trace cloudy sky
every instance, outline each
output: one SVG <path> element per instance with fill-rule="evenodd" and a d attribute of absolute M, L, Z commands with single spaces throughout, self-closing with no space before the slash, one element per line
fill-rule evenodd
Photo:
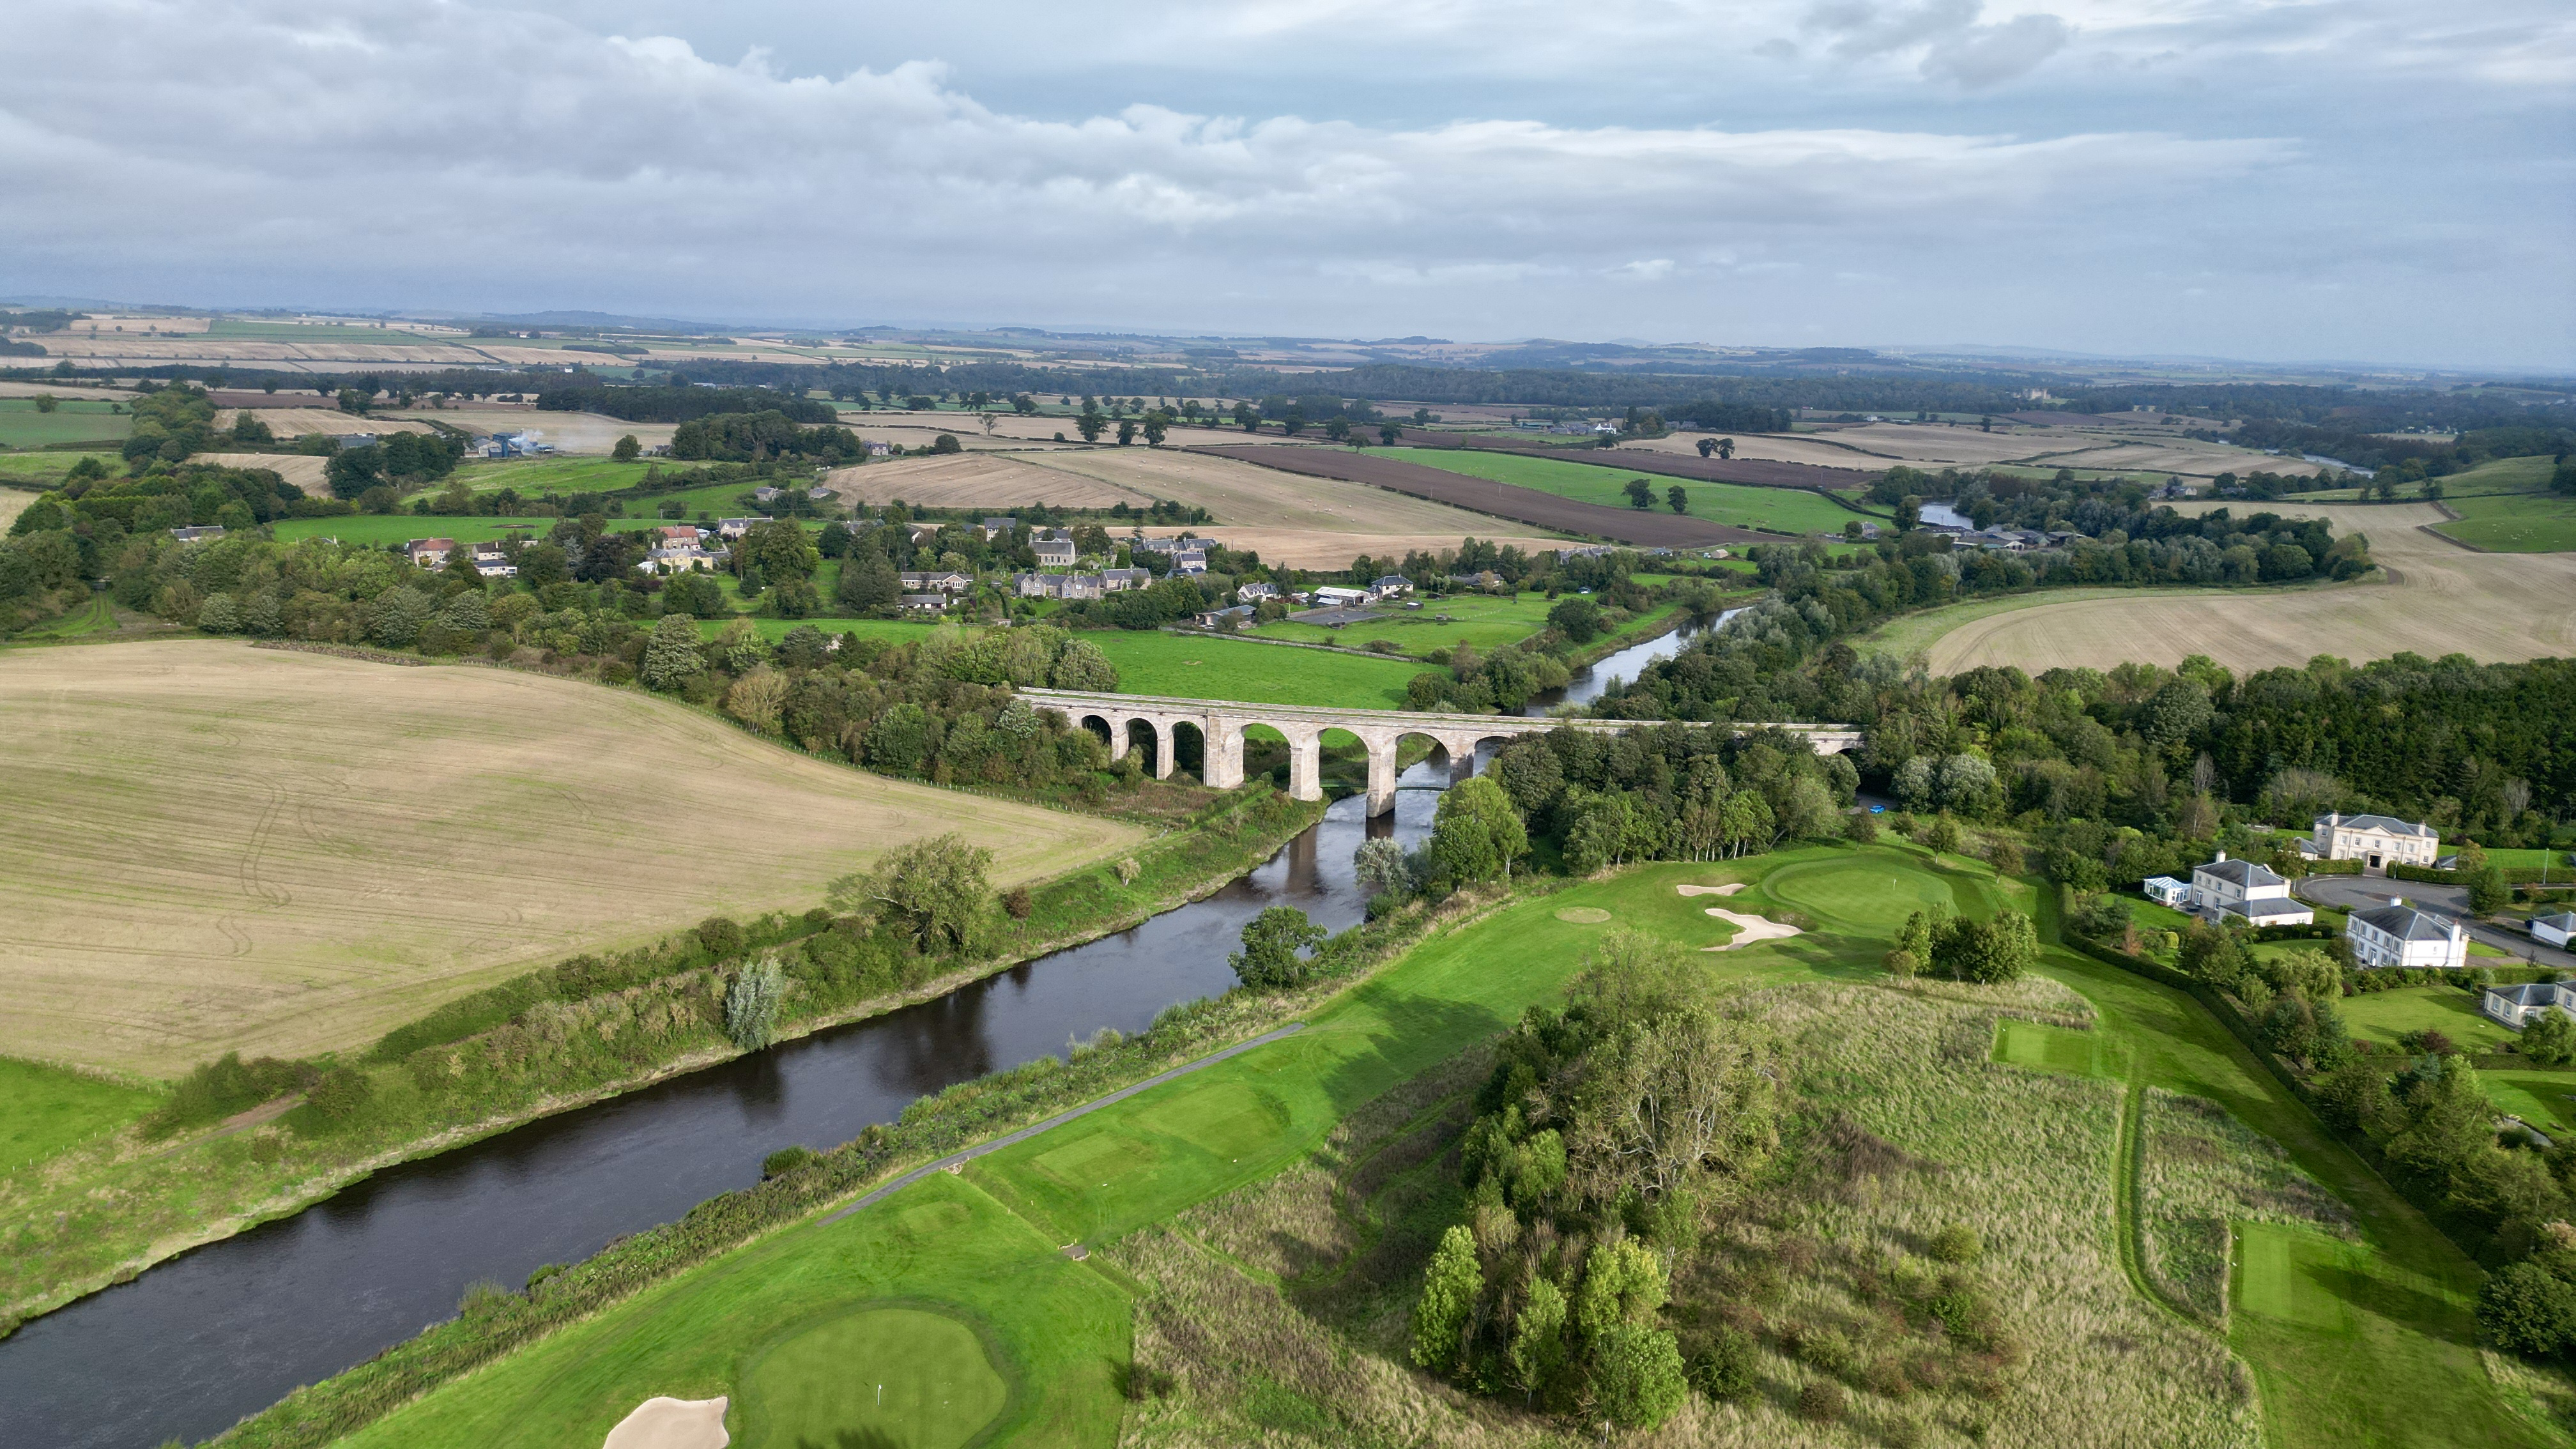
<path fill-rule="evenodd" d="M 214 0 L 35 0 L 0 30 L 0 292 L 219 305 L 613 311 L 711 318 L 1370 336 L 1549 337 L 1801 345 L 2018 345 L 2106 353 L 2560 369 L 2576 366 L 2576 5 L 2560 0 L 1589 0 L 1581 5 L 1462 0 L 911 4 L 564 0 L 532 5 Z"/>

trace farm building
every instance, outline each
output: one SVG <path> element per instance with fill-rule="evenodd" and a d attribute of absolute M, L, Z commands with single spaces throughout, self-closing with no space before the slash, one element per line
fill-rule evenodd
<path fill-rule="evenodd" d="M 1253 623 L 1254 610 L 1252 606 L 1239 604 L 1226 608 L 1201 612 L 1195 617 L 1201 628 L 1221 629 L 1231 622 L 1239 626 Z"/>
<path fill-rule="evenodd" d="M 2530 983 L 2516 986 L 2490 986 L 2481 995 L 2481 1009 L 2484 1014 L 2509 1028 L 2520 1030 L 2530 1025 L 2533 1018 L 2553 1008 L 2576 1018 L 2576 987 L 2566 983 Z"/>
<path fill-rule="evenodd" d="M 1369 595 L 1365 590 L 1340 586 L 1321 586 L 1312 591 L 1313 601 L 1318 607 L 1327 608 L 1353 607 L 1369 602 Z"/>
<path fill-rule="evenodd" d="M 2406 968 L 2458 968 L 2466 962 L 2467 932 L 2457 921 L 2414 908 L 2399 897 L 2392 897 L 2387 905 L 2353 911 L 2347 920 L 2346 935 L 2356 966 L 2366 969 Z"/>
<path fill-rule="evenodd" d="M 2576 938 L 2576 912 L 2562 912 L 2546 916 L 2535 916 L 2529 923 L 2530 933 L 2534 939 L 2543 943 L 2564 948 L 2568 945 L 2571 938 Z"/>
<path fill-rule="evenodd" d="M 2291 897 L 2288 880 L 2258 862 L 2230 859 L 2221 851 L 2214 861 L 2194 867 L 2190 892 L 2192 908 L 2217 918 L 2236 916 L 2256 926 L 2313 923 L 2313 910 Z"/>
<path fill-rule="evenodd" d="M 2331 813 L 2315 819 L 2312 848 L 2322 859 L 2361 859 L 2366 874 L 2381 874 L 2391 864 L 2433 865 L 2438 852 L 2438 833 L 2425 823 L 2407 822 L 2383 815 Z"/>

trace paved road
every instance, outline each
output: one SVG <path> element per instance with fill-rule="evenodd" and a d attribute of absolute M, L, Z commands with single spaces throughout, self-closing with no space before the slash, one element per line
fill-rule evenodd
<path fill-rule="evenodd" d="M 2478 921 L 2469 915 L 2466 887 L 2387 878 L 2340 875 L 2312 875 L 2296 882 L 2295 892 L 2309 903 L 2347 910 L 2384 905 L 2391 895 L 2402 896 L 2419 908 L 2462 921 L 2474 939 L 2538 966 L 2576 970 L 2576 954 L 2537 943 L 2525 932 Z"/>
<path fill-rule="evenodd" d="M 1152 1077 L 1019 1130 L 943 1158 L 904 1175 L 872 1191 L 822 1220 L 826 1223 L 837 1222 L 934 1173 L 953 1170 L 971 1160 L 1045 1132 L 1164 1083 L 1303 1030 L 1304 1023 L 1292 1023 Z"/>

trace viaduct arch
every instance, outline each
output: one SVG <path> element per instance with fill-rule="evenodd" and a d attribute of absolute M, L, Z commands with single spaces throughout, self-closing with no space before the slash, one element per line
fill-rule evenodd
<path fill-rule="evenodd" d="M 1437 744 L 1452 763 L 1454 779 L 1472 775 L 1477 748 L 1486 740 L 1545 732 L 1564 727 L 1611 733 L 1641 727 L 1633 721 L 1328 708 L 1027 688 L 1017 692 L 1035 708 L 1058 710 L 1076 723 L 1096 717 L 1108 728 L 1112 758 L 1122 758 L 1130 747 L 1129 727 L 1140 722 L 1153 731 L 1156 776 L 1167 779 L 1174 771 L 1176 727 L 1187 723 L 1199 730 L 1203 743 L 1202 780 L 1210 788 L 1231 789 L 1243 783 L 1245 729 L 1258 723 L 1278 731 L 1290 743 L 1290 796 L 1303 801 L 1321 800 L 1320 757 L 1322 734 L 1339 728 L 1359 739 L 1368 751 L 1367 815 L 1381 815 L 1395 806 L 1398 742 L 1407 735 L 1422 735 Z M 1839 753 L 1859 746 L 1862 733 L 1854 726 L 1800 723 L 1757 726 L 1802 735 L 1818 753 Z"/>

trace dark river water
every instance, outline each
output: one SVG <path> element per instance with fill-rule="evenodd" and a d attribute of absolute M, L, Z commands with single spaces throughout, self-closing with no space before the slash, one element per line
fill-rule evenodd
<path fill-rule="evenodd" d="M 195 1442 L 452 1314 L 466 1286 L 484 1279 L 515 1287 L 541 1264 L 581 1260 L 616 1236 L 675 1219 L 705 1198 L 758 1181 L 763 1156 L 789 1143 L 832 1147 L 948 1085 L 1053 1053 L 1105 1027 L 1138 1031 L 1169 1005 L 1221 992 L 1233 983 L 1226 961 L 1244 923 L 1269 905 L 1292 904 L 1335 931 L 1364 918 L 1351 855 L 1365 837 L 1390 834 L 1410 845 L 1428 834 L 1446 767 L 1418 766 L 1404 775 L 1395 813 L 1366 822 L 1361 798 L 1346 798 L 1259 868 L 1215 894 L 1115 936 L 1054 954 L 917 1006 L 796 1041 L 378 1174 L 298 1214 L 191 1252 L 25 1326 L 0 1345 L 0 1447 L 148 1449 L 174 1437 Z"/>
<path fill-rule="evenodd" d="M 1541 716 L 1561 704 L 1588 704 L 1603 694 L 1613 679 L 1632 683 L 1647 664 L 1679 654 L 1702 632 L 1698 626 L 1688 626 L 1608 655 L 1575 676 L 1564 689 L 1532 699 L 1524 713 Z M 1744 610 L 1740 608 L 1723 610 L 1709 627 L 1716 628 Z"/>

